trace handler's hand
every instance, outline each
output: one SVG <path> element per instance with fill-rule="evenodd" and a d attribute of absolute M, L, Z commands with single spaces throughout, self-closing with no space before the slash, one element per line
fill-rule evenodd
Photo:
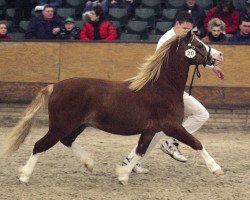
<path fill-rule="evenodd" d="M 224 74 L 223 70 L 219 67 L 218 66 L 214 66 L 212 70 L 213 70 L 213 71 L 220 79 L 224 79 Z"/>

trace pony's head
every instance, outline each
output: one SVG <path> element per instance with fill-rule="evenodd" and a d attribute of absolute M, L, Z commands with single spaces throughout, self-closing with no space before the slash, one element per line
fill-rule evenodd
<path fill-rule="evenodd" d="M 130 82 L 129 87 L 132 90 L 138 91 L 147 83 L 150 81 L 154 82 L 157 81 L 160 75 L 163 63 L 168 63 L 170 57 L 175 62 L 179 60 L 180 61 L 188 63 L 188 65 L 201 65 L 199 64 L 208 65 L 213 65 L 215 61 L 211 55 L 211 48 L 207 49 L 206 45 L 196 38 L 194 34 L 190 31 L 187 35 L 181 38 L 176 35 L 174 36 L 164 43 L 161 46 L 156 52 L 143 63 L 141 64 L 140 71 L 136 76 L 126 80 Z M 174 54 L 170 53 L 171 49 L 173 51 L 174 48 Z M 184 63 L 180 66 L 184 67 Z"/>
<path fill-rule="evenodd" d="M 189 65 L 199 65 L 201 64 L 205 66 L 208 65 L 212 65 L 215 63 L 215 59 L 212 57 L 211 53 L 211 49 L 209 46 L 207 49 L 205 44 L 203 43 L 198 39 L 196 37 L 190 30 L 187 35 L 183 38 L 181 40 L 187 45 L 183 45 L 185 46 L 184 52 L 185 50 L 185 57 L 187 57 Z"/>

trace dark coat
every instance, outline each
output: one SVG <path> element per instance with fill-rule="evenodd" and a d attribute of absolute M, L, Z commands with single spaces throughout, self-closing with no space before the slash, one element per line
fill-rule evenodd
<path fill-rule="evenodd" d="M 214 36 L 210 33 L 212 32 L 208 32 L 207 36 L 203 38 L 202 37 L 202 41 L 206 43 L 209 42 L 227 42 L 227 38 L 225 34 L 222 33 L 218 36 L 220 37 L 212 37 Z"/>
<path fill-rule="evenodd" d="M 7 35 L 1 35 L 0 33 L 0 40 L 10 40 L 12 38 Z"/>
<path fill-rule="evenodd" d="M 58 35 L 54 35 L 52 32 L 53 29 L 57 27 L 59 28 L 63 28 L 64 25 L 62 21 L 58 16 L 54 16 L 54 18 L 53 19 L 49 21 L 45 20 L 44 19 L 42 15 L 39 16 L 34 18 L 33 18 L 30 23 L 26 31 L 25 36 L 26 39 L 56 39 Z"/>
<path fill-rule="evenodd" d="M 60 39 L 67 40 L 77 40 L 79 39 L 79 35 L 80 31 L 81 31 L 79 27 L 75 27 L 70 31 L 68 31 L 64 28 L 62 28 L 58 35 L 59 40 Z"/>
<path fill-rule="evenodd" d="M 229 42 L 238 43 L 250 43 L 250 35 L 246 36 L 244 36 L 240 35 L 240 32 L 237 33 L 233 35 L 233 36 L 229 38 Z"/>

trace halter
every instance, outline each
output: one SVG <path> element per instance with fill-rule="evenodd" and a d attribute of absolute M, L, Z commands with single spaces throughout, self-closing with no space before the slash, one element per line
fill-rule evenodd
<path fill-rule="evenodd" d="M 195 38 L 194 34 L 193 36 L 192 34 L 192 40 L 190 42 L 186 40 L 185 40 L 189 48 L 189 49 L 185 51 L 191 50 L 190 51 L 189 53 L 192 53 L 192 49 L 196 54 L 196 52 L 202 56 L 203 58 L 204 56 L 205 61 L 203 65 L 204 67 L 208 64 L 209 65 L 213 65 L 215 61 L 215 60 L 211 58 L 211 48 L 212 47 L 208 46 L 209 48 L 207 55 L 205 56 L 201 53 L 199 49 L 197 49 L 194 45 L 193 47 L 192 43 Z M 199 65 L 197 64 L 196 63 L 192 78 L 189 89 L 189 95 L 191 95 L 192 87 L 195 75 L 197 75 L 198 78 L 202 77 L 201 76 L 200 72 L 198 68 Z M 189 59 L 192 59 L 195 55 L 194 53 L 194 56 L 193 57 L 189 57 Z M 210 57 L 210 60 L 207 59 L 209 59 Z"/>

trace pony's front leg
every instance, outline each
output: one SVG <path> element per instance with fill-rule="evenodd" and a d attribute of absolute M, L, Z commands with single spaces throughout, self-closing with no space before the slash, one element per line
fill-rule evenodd
<path fill-rule="evenodd" d="M 141 159 L 145 154 L 148 147 L 155 134 L 141 134 L 136 150 L 136 153 L 132 158 L 128 164 L 124 166 L 120 166 L 118 165 L 116 169 L 116 174 L 117 172 L 119 182 L 124 185 L 126 185 L 128 181 L 129 177 L 129 176 L 131 172 L 135 166 Z"/>
<path fill-rule="evenodd" d="M 221 168 L 208 153 L 199 140 L 197 139 L 192 135 L 187 132 L 184 127 L 176 125 L 175 128 L 173 125 L 172 129 L 165 130 L 164 132 L 167 135 L 175 138 L 181 142 L 189 146 L 195 150 L 199 151 L 201 155 L 204 159 L 207 167 L 208 167 L 209 171 L 218 176 L 222 174 L 223 174 L 223 172 Z"/>
<path fill-rule="evenodd" d="M 119 182 L 123 185 L 126 185 L 128 182 L 129 176 L 132 170 L 140 159 L 143 157 L 136 154 L 130 161 L 127 165 L 123 166 L 117 165 L 116 172 L 117 173 Z"/>
<path fill-rule="evenodd" d="M 209 154 L 204 147 L 204 145 L 201 151 L 200 149 L 200 154 L 203 158 L 205 161 L 207 168 L 208 166 L 209 171 L 216 175 L 217 176 L 224 174 L 223 170 L 221 168 Z"/>

